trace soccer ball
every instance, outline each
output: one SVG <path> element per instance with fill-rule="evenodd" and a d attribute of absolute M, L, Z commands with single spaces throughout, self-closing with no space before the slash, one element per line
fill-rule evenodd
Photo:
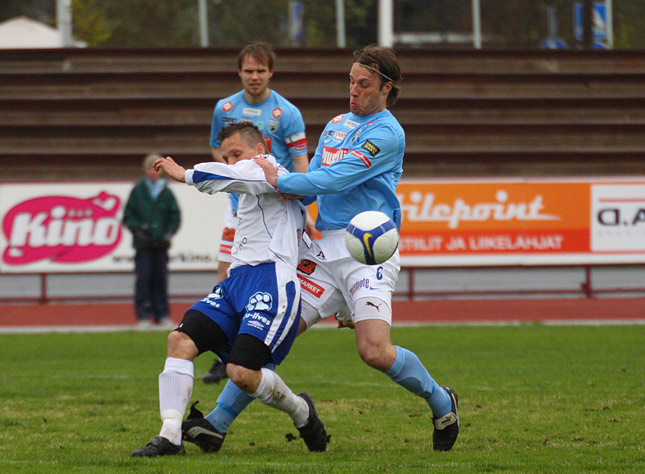
<path fill-rule="evenodd" d="M 377 211 L 365 211 L 352 218 L 346 229 L 345 238 L 346 247 L 353 258 L 358 261 L 364 264 L 373 265 L 380 264 L 388 260 L 394 253 L 398 246 L 399 236 L 396 224 L 384 213 Z"/>

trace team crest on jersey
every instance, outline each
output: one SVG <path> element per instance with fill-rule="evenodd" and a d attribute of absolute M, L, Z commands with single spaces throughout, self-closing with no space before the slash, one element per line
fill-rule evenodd
<path fill-rule="evenodd" d="M 227 101 L 223 104 L 222 105 L 222 110 L 225 112 L 230 112 L 233 108 L 233 104 L 231 101 Z"/>
<path fill-rule="evenodd" d="M 330 121 L 335 124 L 338 123 L 343 120 L 344 116 L 343 114 L 342 114 L 335 117 Z"/>
<path fill-rule="evenodd" d="M 338 131 L 334 134 L 333 141 L 340 142 L 346 137 L 346 133 L 339 131 Z"/>
<path fill-rule="evenodd" d="M 373 157 L 377 155 L 380 151 L 380 147 L 379 149 L 375 144 L 368 140 L 362 145 L 362 148 L 369 152 L 372 156 Z"/>
<path fill-rule="evenodd" d="M 264 126 L 263 122 L 261 121 L 260 121 L 255 124 L 255 126 L 260 130 L 262 130 Z"/>
<path fill-rule="evenodd" d="M 248 107 L 246 107 L 242 109 L 242 114 L 246 116 L 258 117 L 262 115 L 261 109 L 252 108 Z"/>
<path fill-rule="evenodd" d="M 283 114 L 283 113 L 282 109 L 278 107 L 273 110 L 271 115 L 276 119 L 279 119 Z"/>
<path fill-rule="evenodd" d="M 268 123 L 268 129 L 271 133 L 275 133 L 278 131 L 279 127 L 279 121 L 275 120 L 269 120 Z"/>
<path fill-rule="evenodd" d="M 351 139 L 351 144 L 354 145 L 358 140 L 361 134 L 362 130 L 363 129 L 358 129 L 353 135 Z"/>
<path fill-rule="evenodd" d="M 353 121 L 351 120 L 347 120 L 342 126 L 351 130 L 355 129 L 358 125 L 358 122 Z"/>

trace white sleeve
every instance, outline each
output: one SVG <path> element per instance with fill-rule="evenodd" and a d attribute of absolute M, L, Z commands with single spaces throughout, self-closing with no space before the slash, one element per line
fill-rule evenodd
<path fill-rule="evenodd" d="M 251 160 L 242 160 L 234 165 L 229 165 L 217 162 L 209 162 L 196 165 L 194 169 L 186 171 L 186 183 L 190 185 L 194 185 L 199 191 L 211 194 L 222 191 L 228 192 L 253 194 L 256 195 L 270 193 L 275 193 L 276 189 L 266 181 L 264 173 L 260 167 Z M 271 161 L 275 166 L 275 159 L 272 157 L 266 157 Z"/>

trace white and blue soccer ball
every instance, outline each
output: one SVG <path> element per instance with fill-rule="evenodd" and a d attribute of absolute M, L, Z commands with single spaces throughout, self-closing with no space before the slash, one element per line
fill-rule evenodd
<path fill-rule="evenodd" d="M 374 265 L 380 264 L 388 260 L 395 252 L 398 246 L 399 238 L 398 230 L 396 224 L 384 213 L 377 211 L 365 211 L 352 218 L 346 229 L 345 238 L 346 247 L 353 258 L 363 264 Z"/>

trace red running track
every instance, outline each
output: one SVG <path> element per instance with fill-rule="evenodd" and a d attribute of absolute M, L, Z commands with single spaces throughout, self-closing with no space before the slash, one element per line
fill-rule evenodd
<path fill-rule="evenodd" d="M 645 298 L 602 298 L 564 299 L 551 299 L 437 300 L 415 301 L 394 301 L 394 324 L 435 324 L 545 322 L 575 323 L 586 322 L 645 322 Z M 4 305 L 0 306 L 0 330 L 5 329 L 51 327 L 61 328 L 68 327 L 118 327 L 135 325 L 133 305 L 129 303 L 115 303 L 113 304 L 96 304 Z M 177 323 L 191 303 L 185 302 L 171 303 L 171 318 Z"/>

